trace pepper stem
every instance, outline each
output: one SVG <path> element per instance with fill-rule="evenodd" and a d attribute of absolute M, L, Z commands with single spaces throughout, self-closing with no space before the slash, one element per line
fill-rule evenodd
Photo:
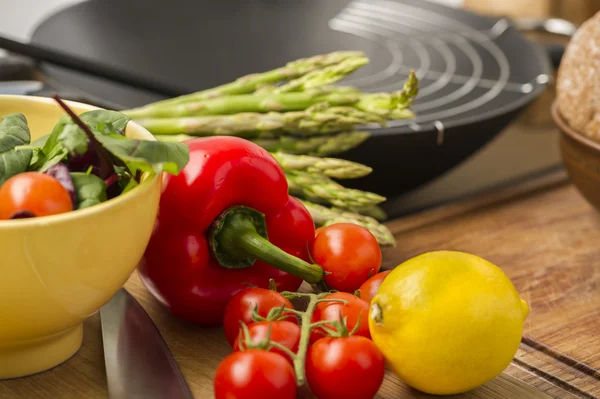
<path fill-rule="evenodd" d="M 315 284 L 323 280 L 324 272 L 319 265 L 306 262 L 285 252 L 268 241 L 265 219 L 263 214 L 251 208 L 240 206 L 236 206 L 227 210 L 213 223 L 210 235 L 210 244 L 212 252 L 221 266 L 231 268 L 242 268 L 252 266 L 257 259 L 274 267 L 303 279 L 311 284 Z"/>

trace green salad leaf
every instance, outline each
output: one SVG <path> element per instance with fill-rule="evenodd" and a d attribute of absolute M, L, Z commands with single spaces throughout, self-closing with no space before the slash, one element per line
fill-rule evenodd
<path fill-rule="evenodd" d="M 131 190 L 139 185 L 136 181 L 135 179 L 131 178 L 127 180 L 123 187 L 121 194 L 123 194 Z"/>
<path fill-rule="evenodd" d="M 121 160 L 131 169 L 158 173 L 164 171 L 176 175 L 186 165 L 189 160 L 189 149 L 186 145 L 181 143 L 152 141 L 133 139 L 129 139 L 121 136 L 107 135 L 101 135 L 96 137 L 108 151 Z"/>
<path fill-rule="evenodd" d="M 25 116 L 21 113 L 15 113 L 4 116 L 0 122 L 0 185 L 4 183 L 9 178 L 19 173 L 26 171 L 28 167 L 34 151 L 28 149 L 17 149 L 18 146 L 27 146 L 30 142 L 30 133 Z"/>
<path fill-rule="evenodd" d="M 68 123 L 63 126 L 62 130 L 58 136 L 58 143 L 71 154 L 76 155 L 81 155 L 85 154 L 88 150 L 88 139 L 84 131 L 77 126 L 76 124 L 72 123 Z"/>
<path fill-rule="evenodd" d="M 87 125 L 95 136 L 100 135 L 109 135 L 124 136 L 124 131 L 130 119 L 125 115 L 119 112 L 104 110 L 94 110 L 79 115 L 80 119 Z M 68 119 L 62 127 L 58 137 L 58 141 L 71 155 L 83 155 L 88 151 L 89 139 L 85 132 L 76 124 L 72 120 Z"/>
<path fill-rule="evenodd" d="M 81 114 L 80 117 L 94 131 L 106 134 L 110 133 L 115 134 L 124 135 L 125 128 L 131 119 L 126 115 L 116 111 L 102 110 L 94 110 Z"/>
<path fill-rule="evenodd" d="M 33 147 L 43 148 L 46 142 L 50 136 L 50 134 L 46 134 L 46 135 L 41 136 L 32 142 L 31 142 L 30 146 Z"/>
<path fill-rule="evenodd" d="M 69 121 L 68 117 L 63 116 L 59 120 L 50 134 L 43 136 L 36 140 L 31 145 L 31 147 L 39 147 L 34 149 L 35 153 L 28 170 L 44 172 L 51 167 L 65 159 L 69 152 L 61 145 L 58 138 L 64 127 Z"/>
<path fill-rule="evenodd" d="M 141 174 L 145 172 L 159 173 L 164 171 L 173 174 L 178 174 L 185 166 L 189 160 L 189 148 L 184 143 L 140 140 L 126 137 L 124 132 L 130 120 L 126 115 L 116 111 L 96 110 L 84 113 L 78 116 L 74 115 L 65 104 L 60 102 L 67 113 L 58 120 L 50 133 L 40 137 L 32 143 L 26 119 L 23 114 L 13 114 L 5 116 L 0 122 L 0 184 L 13 175 L 29 170 L 52 174 L 58 166 L 63 168 L 72 181 L 74 194 L 75 209 L 90 207 L 127 192 L 139 185 Z"/>
<path fill-rule="evenodd" d="M 124 131 L 130 120 L 127 116 L 116 111 L 94 110 L 79 115 L 80 119 L 89 127 L 95 138 L 112 156 L 122 161 L 133 174 L 138 170 L 158 173 L 164 171 L 177 175 L 189 160 L 189 150 L 186 145 L 181 143 L 161 142 L 133 139 L 124 136 Z M 41 153 L 36 155 L 36 161 L 32 167 L 43 171 L 64 159 L 70 154 L 75 156 L 85 154 L 89 149 L 90 142 L 85 132 L 67 116 L 61 118 L 54 128 L 52 132 L 43 142 Z"/>
<path fill-rule="evenodd" d="M 28 170 L 38 170 L 33 168 L 33 166 L 43 161 L 40 161 L 44 156 L 42 149 L 44 146 L 50 135 L 46 134 L 33 141 L 29 146 L 33 153 Z"/>
<path fill-rule="evenodd" d="M 74 185 L 76 202 L 76 209 L 80 209 L 99 204 L 107 200 L 107 187 L 104 181 L 96 175 L 79 172 L 74 172 L 70 174 Z"/>

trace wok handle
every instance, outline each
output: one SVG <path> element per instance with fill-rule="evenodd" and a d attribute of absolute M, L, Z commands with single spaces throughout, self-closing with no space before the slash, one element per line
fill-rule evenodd
<path fill-rule="evenodd" d="M 571 38 L 578 28 L 578 26 L 565 19 L 555 18 L 519 18 L 512 21 L 518 29 L 522 31 L 533 32 L 539 32 L 548 33 L 560 36 Z"/>
<path fill-rule="evenodd" d="M 577 30 L 578 26 L 565 19 L 555 18 L 519 18 L 517 19 L 513 19 L 513 24 L 520 30 L 526 32 L 538 32 L 547 33 L 567 38 L 571 38 Z M 556 43 L 544 45 L 546 51 L 554 68 L 558 70 L 566 47 L 564 44 Z"/>

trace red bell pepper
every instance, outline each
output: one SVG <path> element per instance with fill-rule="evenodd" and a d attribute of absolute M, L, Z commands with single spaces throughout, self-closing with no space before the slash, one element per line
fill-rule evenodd
<path fill-rule="evenodd" d="M 227 302 L 231 296 L 249 284 L 267 289 L 272 278 L 278 290 L 296 291 L 303 279 L 311 283 L 321 282 L 324 272 L 320 266 L 309 263 L 308 243 L 315 235 L 313 220 L 304 206 L 289 195 L 284 172 L 274 158 L 265 150 L 251 142 L 235 137 L 214 137 L 187 141 L 190 151 L 190 161 L 177 176 L 165 175 L 156 226 L 139 268 L 142 280 L 151 293 L 180 318 L 204 324 L 216 324 L 221 322 Z"/>

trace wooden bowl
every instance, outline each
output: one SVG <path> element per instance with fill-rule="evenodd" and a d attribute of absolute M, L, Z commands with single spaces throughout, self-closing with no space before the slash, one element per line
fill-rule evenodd
<path fill-rule="evenodd" d="M 600 211 L 600 144 L 588 138 L 570 127 L 562 117 L 555 102 L 552 106 L 552 116 L 555 123 L 560 130 L 560 149 L 564 165 L 572 182 L 587 201 Z"/>

